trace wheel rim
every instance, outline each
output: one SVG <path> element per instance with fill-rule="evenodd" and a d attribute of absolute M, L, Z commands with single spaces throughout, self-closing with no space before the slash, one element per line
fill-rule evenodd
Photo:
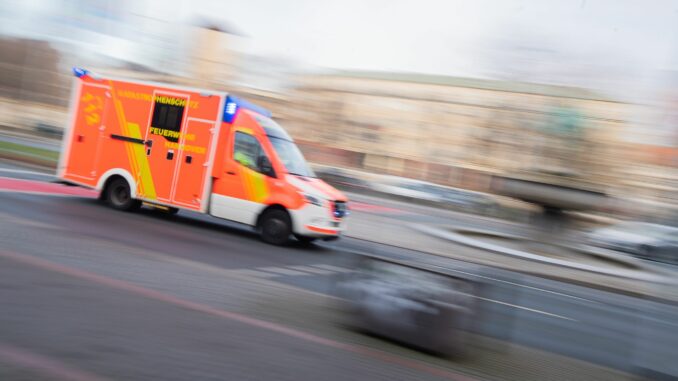
<path fill-rule="evenodd" d="M 130 200 L 130 195 L 128 189 L 124 186 L 120 185 L 115 188 L 112 193 L 112 201 L 117 205 L 122 205 L 126 203 Z"/>
<path fill-rule="evenodd" d="M 268 236 L 276 240 L 284 239 L 285 238 L 287 228 L 285 222 L 280 219 L 274 218 L 270 218 L 272 219 L 267 220 L 264 226 L 264 233 Z"/>

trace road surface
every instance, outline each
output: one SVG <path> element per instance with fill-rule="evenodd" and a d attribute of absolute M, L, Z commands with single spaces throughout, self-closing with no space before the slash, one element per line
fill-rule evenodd
<path fill-rule="evenodd" d="M 466 263 L 413 251 L 348 238 L 309 247 L 298 245 L 275 247 L 262 243 L 251 229 L 186 211 L 172 217 L 145 208 L 137 213 L 114 212 L 98 202 L 89 191 L 47 183 L 49 178 L 3 162 L 0 183 L 0 379 L 123 379 L 128 380 L 293 379 L 399 379 L 582 379 L 595 369 L 598 379 L 619 379 L 627 376 L 566 358 L 578 359 L 627 372 L 634 370 L 637 326 L 649 302 L 630 297 Z M 347 330 L 332 298 L 334 280 L 342 273 L 352 271 L 356 258 L 361 252 L 436 266 L 451 273 L 472 278 L 485 284 L 478 332 L 498 340 L 479 349 L 477 359 L 452 362 Z M 505 341 L 566 356 L 546 358 L 552 363 L 525 364 L 499 363 L 516 354 L 504 349 Z M 363 213 L 392 213 L 394 208 L 364 203 Z M 419 221 L 427 218 L 413 210 L 398 209 L 401 217 Z"/>

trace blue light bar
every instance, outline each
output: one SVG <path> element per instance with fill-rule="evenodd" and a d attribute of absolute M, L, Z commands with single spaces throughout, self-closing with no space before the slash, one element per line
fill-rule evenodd
<path fill-rule="evenodd" d="M 237 113 L 238 109 L 243 108 L 253 111 L 262 115 L 266 117 L 271 117 L 272 116 L 271 112 L 264 108 L 240 98 L 230 95 L 226 99 L 223 114 L 223 122 L 232 123 Z"/>
<path fill-rule="evenodd" d="M 76 77 L 80 78 L 84 76 L 89 74 L 89 71 L 85 69 L 77 67 L 73 67 L 72 69 L 73 73 Z"/>

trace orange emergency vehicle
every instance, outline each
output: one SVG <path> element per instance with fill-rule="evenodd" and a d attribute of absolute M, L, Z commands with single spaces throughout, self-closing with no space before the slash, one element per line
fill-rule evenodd
<path fill-rule="evenodd" d="M 84 69 L 74 68 L 76 78 L 71 103 L 71 120 L 65 134 L 58 169 L 58 176 L 64 181 L 100 190 L 101 198 L 117 210 L 137 210 L 143 203 L 173 212 L 179 209 L 188 209 L 256 227 L 267 243 L 284 244 L 293 235 L 301 241 L 309 242 L 317 238 L 336 239 L 346 227 L 347 199 L 343 194 L 316 177 L 290 136 L 273 120 L 267 110 L 223 92 L 186 88 L 163 84 L 99 77 Z"/>

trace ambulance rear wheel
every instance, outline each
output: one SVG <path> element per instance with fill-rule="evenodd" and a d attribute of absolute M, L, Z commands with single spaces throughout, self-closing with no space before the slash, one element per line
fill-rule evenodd
<path fill-rule="evenodd" d="M 262 238 L 265 242 L 276 245 L 282 245 L 288 242 L 292 232 L 291 225 L 291 220 L 288 213 L 286 211 L 279 209 L 272 209 L 265 212 L 261 217 L 259 225 L 259 231 Z"/>
<path fill-rule="evenodd" d="M 126 180 L 122 178 L 115 178 L 109 183 L 105 189 L 106 201 L 114 209 L 126 211 L 132 211 L 140 208 L 141 202 L 133 198 L 132 197 L 130 186 Z"/>

